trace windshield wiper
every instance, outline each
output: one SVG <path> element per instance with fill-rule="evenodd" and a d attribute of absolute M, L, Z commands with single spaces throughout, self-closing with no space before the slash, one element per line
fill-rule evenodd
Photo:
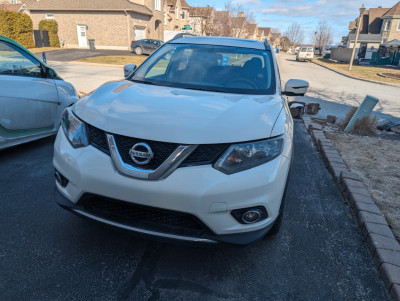
<path fill-rule="evenodd" d="M 223 90 L 213 89 L 199 87 L 195 88 L 189 87 L 184 87 L 184 89 L 198 90 L 202 91 L 217 92 L 228 93 L 224 91 Z"/>
<path fill-rule="evenodd" d="M 134 82 L 138 82 L 139 83 L 153 85 L 158 85 L 154 83 L 153 82 L 141 80 L 138 80 L 130 79 Z"/>

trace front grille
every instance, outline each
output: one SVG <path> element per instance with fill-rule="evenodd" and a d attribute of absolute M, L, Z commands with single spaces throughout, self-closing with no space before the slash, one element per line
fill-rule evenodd
<path fill-rule="evenodd" d="M 113 135 L 120 155 L 123 161 L 127 164 L 141 169 L 154 170 L 158 168 L 176 149 L 180 144 L 140 139 L 119 135 Z M 180 167 L 188 166 L 212 164 L 230 144 L 200 144 L 191 155 L 184 160 Z M 148 143 L 154 154 L 153 158 L 147 165 L 138 165 L 134 163 L 130 156 L 129 151 L 135 144 L 141 142 Z M 89 136 L 89 144 L 110 156 L 110 153 L 105 132 L 88 124 Z"/>
<path fill-rule="evenodd" d="M 212 164 L 220 155 L 226 148 L 229 145 L 225 144 L 203 144 L 198 146 L 192 154 L 184 160 L 184 161 L 181 165 L 181 167 L 186 166 L 201 165 Z"/>
<path fill-rule="evenodd" d="M 83 207 L 85 211 L 94 215 L 102 218 L 138 228 L 148 230 L 164 233 L 179 235 L 200 237 L 204 234 L 211 233 L 209 229 L 196 217 L 190 214 L 186 213 L 140 205 L 130 203 L 91 194 L 85 194 L 77 204 Z"/>
<path fill-rule="evenodd" d="M 88 124 L 89 140 L 89 144 L 107 154 L 110 155 L 110 153 L 106 136 L 105 132 L 99 129 Z"/>
<path fill-rule="evenodd" d="M 120 155 L 122 159 L 125 163 L 138 168 L 152 170 L 156 169 L 175 151 L 179 144 L 170 143 L 154 141 L 146 140 L 118 135 L 113 135 Z M 152 150 L 154 154 L 153 158 L 148 164 L 144 165 L 138 165 L 134 163 L 130 156 L 129 151 L 134 145 L 141 142 L 148 144 Z"/>

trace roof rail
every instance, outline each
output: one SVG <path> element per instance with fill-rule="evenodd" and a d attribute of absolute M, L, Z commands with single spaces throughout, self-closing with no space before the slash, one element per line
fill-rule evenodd
<path fill-rule="evenodd" d="M 175 40 L 180 38 L 185 37 L 197 36 L 198 35 L 187 33 L 179 33 L 177 34 L 171 39 L 166 42 L 167 43 L 169 43 Z"/>
<path fill-rule="evenodd" d="M 264 45 L 265 45 L 265 49 L 271 51 L 271 46 L 267 39 L 268 38 L 265 38 Z"/>

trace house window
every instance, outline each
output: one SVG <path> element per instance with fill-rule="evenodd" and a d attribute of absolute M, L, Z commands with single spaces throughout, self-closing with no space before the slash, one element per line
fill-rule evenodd
<path fill-rule="evenodd" d="M 385 24 L 385 29 L 383 30 L 387 31 L 390 30 L 391 22 L 391 20 L 387 20 Z"/>
<path fill-rule="evenodd" d="M 184 12 L 182 9 L 181 18 L 183 20 L 187 19 L 186 18 L 185 10 Z"/>
<path fill-rule="evenodd" d="M 164 21 L 164 25 L 167 25 L 167 15 L 165 12 L 163 15 Z"/>
<path fill-rule="evenodd" d="M 179 17 L 179 10 L 177 6 L 175 9 L 175 14 L 177 20 Z"/>
<path fill-rule="evenodd" d="M 46 13 L 45 16 L 46 19 L 54 19 L 54 17 L 53 13 Z"/>
<path fill-rule="evenodd" d="M 397 31 L 400 31 L 400 21 L 398 22 Z"/>
<path fill-rule="evenodd" d="M 17 4 L 17 0 L 12 0 L 12 4 Z"/>
<path fill-rule="evenodd" d="M 160 11 L 161 9 L 161 0 L 155 0 L 155 10 L 156 10 Z"/>

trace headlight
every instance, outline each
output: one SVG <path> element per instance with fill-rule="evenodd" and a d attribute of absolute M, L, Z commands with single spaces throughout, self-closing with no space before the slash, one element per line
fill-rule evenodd
<path fill-rule="evenodd" d="M 75 148 L 84 147 L 88 145 L 88 141 L 87 130 L 86 124 L 77 118 L 73 113 L 71 107 L 68 107 L 63 113 L 61 122 L 64 133 L 73 147 Z"/>
<path fill-rule="evenodd" d="M 226 174 L 231 174 L 255 167 L 270 161 L 280 155 L 283 149 L 284 141 L 283 135 L 277 137 L 265 140 L 231 145 L 228 150 L 224 153 L 214 165 L 214 168 Z"/>

